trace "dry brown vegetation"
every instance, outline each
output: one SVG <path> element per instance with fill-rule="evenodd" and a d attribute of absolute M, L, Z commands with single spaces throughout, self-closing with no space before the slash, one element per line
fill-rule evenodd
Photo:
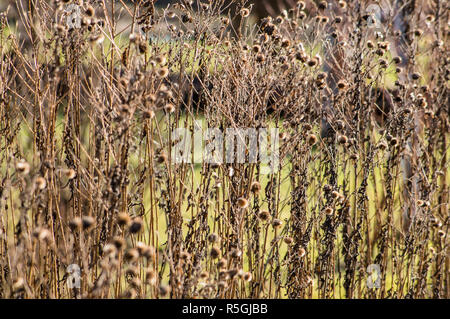
<path fill-rule="evenodd" d="M 398 31 L 396 1 L 388 1 L 383 22 L 375 31 L 366 10 L 369 3 L 333 1 L 334 11 L 320 3 L 313 14 L 301 1 L 291 9 L 255 25 L 248 6 L 237 4 L 239 18 L 230 16 L 224 1 L 180 1 L 177 5 L 156 9 L 153 1 L 34 1 L 34 7 L 20 10 L 17 25 L 4 11 L 0 18 L 0 298 L 446 298 L 450 298 L 449 219 L 449 80 L 448 3 L 438 0 L 407 7 L 407 26 Z M 192 128 L 197 118 L 212 128 L 280 128 L 280 170 L 267 175 L 261 173 L 261 163 L 227 164 L 173 164 L 170 155 L 174 142 L 171 132 L 178 127 Z M 69 4 L 79 4 L 82 17 L 80 27 L 71 28 L 64 13 Z M 380 267 L 380 287 L 367 287 L 368 271 L 374 264 Z M 72 286 L 78 270 L 80 268 L 80 288 Z"/>

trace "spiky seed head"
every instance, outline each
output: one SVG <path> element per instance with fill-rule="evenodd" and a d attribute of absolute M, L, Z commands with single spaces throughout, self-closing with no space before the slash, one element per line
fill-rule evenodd
<path fill-rule="evenodd" d="M 95 219 L 91 216 L 83 216 L 82 219 L 82 226 L 83 230 L 88 230 L 92 229 L 92 228 L 95 224 Z"/>
<path fill-rule="evenodd" d="M 118 236 L 115 236 L 112 241 L 114 245 L 117 249 L 117 250 L 121 250 L 123 249 L 125 245 L 125 241 L 122 237 Z"/>
<path fill-rule="evenodd" d="M 306 250 L 302 247 L 300 247 L 298 252 L 300 257 L 302 258 L 303 257 L 306 255 Z"/>
<path fill-rule="evenodd" d="M 130 233 L 134 234 L 139 232 L 142 229 L 143 223 L 142 219 L 139 217 L 135 217 L 131 222 L 129 229 Z"/>
<path fill-rule="evenodd" d="M 128 226 L 130 224 L 131 220 L 130 216 L 125 212 L 120 212 L 122 213 L 119 213 L 117 221 L 120 226 Z"/>
<path fill-rule="evenodd" d="M 218 247 L 214 246 L 211 249 L 210 254 L 211 258 L 216 259 L 220 256 L 220 249 Z"/>
<path fill-rule="evenodd" d="M 208 235 L 208 241 L 211 243 L 215 243 L 219 241 L 219 237 L 216 233 L 212 233 Z"/>
<path fill-rule="evenodd" d="M 339 135 L 338 138 L 338 143 L 342 145 L 343 145 L 347 144 L 348 140 L 347 136 L 343 135 Z"/>
<path fill-rule="evenodd" d="M 69 228 L 73 231 L 77 231 L 81 230 L 82 226 L 82 219 L 80 217 L 76 217 L 70 221 L 69 224 Z"/>
<path fill-rule="evenodd" d="M 265 221 L 269 220 L 270 216 L 270 212 L 266 210 L 261 210 L 258 215 L 259 219 L 262 219 L 260 220 Z"/>
<path fill-rule="evenodd" d="M 307 141 L 310 146 L 312 146 L 317 143 L 317 139 L 316 135 L 312 134 L 309 134 L 307 138 Z"/>
<path fill-rule="evenodd" d="M 254 181 L 251 186 L 251 189 L 252 193 L 257 194 L 261 191 L 261 185 L 258 181 Z"/>
<path fill-rule="evenodd" d="M 16 165 L 15 164 L 16 170 L 19 174 L 26 175 L 29 173 L 30 169 L 30 165 L 26 162 L 24 160 L 17 162 Z"/>
<path fill-rule="evenodd" d="M 40 176 L 35 179 L 35 185 L 38 190 L 42 190 L 45 189 L 46 185 L 46 179 Z"/>
<path fill-rule="evenodd" d="M 273 218 L 272 225 L 275 229 L 276 228 L 280 227 L 282 225 L 282 221 L 276 218 L 274 220 Z"/>
<path fill-rule="evenodd" d="M 244 209 L 248 207 L 248 203 L 249 204 L 247 199 L 242 197 L 241 197 L 237 199 L 237 206 L 240 208 Z"/>

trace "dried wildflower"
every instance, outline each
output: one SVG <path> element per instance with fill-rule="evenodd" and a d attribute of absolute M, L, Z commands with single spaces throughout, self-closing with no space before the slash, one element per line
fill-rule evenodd
<path fill-rule="evenodd" d="M 318 5 L 319 10 L 323 10 L 322 11 L 327 9 L 328 5 L 329 4 L 325 1 L 320 1 Z"/>
<path fill-rule="evenodd" d="M 256 56 L 256 61 L 259 63 L 261 63 L 265 61 L 265 57 L 262 53 L 258 53 Z"/>
<path fill-rule="evenodd" d="M 118 236 L 116 236 L 113 238 L 113 242 L 114 246 L 118 249 L 116 250 L 121 250 L 125 245 L 125 241 L 122 237 Z"/>
<path fill-rule="evenodd" d="M 159 296 L 162 297 L 166 297 L 170 292 L 170 287 L 165 285 L 161 285 L 159 288 Z"/>
<path fill-rule="evenodd" d="M 228 263 L 227 264 L 227 260 L 225 258 L 221 258 L 218 262 L 217 267 L 220 269 L 224 269 L 226 268 Z"/>
<path fill-rule="evenodd" d="M 240 15 L 245 18 L 249 16 L 250 14 L 250 10 L 247 8 L 242 8 L 240 11 Z"/>
<path fill-rule="evenodd" d="M 287 245 L 291 245 L 293 242 L 293 238 L 291 237 L 286 237 L 285 236 L 284 241 Z"/>
<path fill-rule="evenodd" d="M 158 68 L 157 75 L 161 78 L 166 78 L 169 74 L 169 69 L 167 67 L 163 67 L 159 69 Z"/>
<path fill-rule="evenodd" d="M 88 5 L 85 11 L 85 14 L 89 17 L 93 17 L 95 13 L 95 12 L 94 8 L 90 5 Z"/>
<path fill-rule="evenodd" d="M 176 109 L 174 105 L 171 103 L 167 103 L 164 107 L 165 112 L 168 113 L 174 113 Z"/>
<path fill-rule="evenodd" d="M 318 60 L 316 58 L 312 58 L 308 60 L 307 65 L 310 67 L 314 67 L 318 65 Z"/>
<path fill-rule="evenodd" d="M 397 56 L 393 58 L 393 62 L 397 64 L 400 64 L 402 61 L 401 57 Z"/>
<path fill-rule="evenodd" d="M 121 226 L 128 226 L 130 224 L 131 220 L 130 216 L 125 212 L 121 212 L 123 213 L 119 213 L 118 218 L 118 224 Z"/>
<path fill-rule="evenodd" d="M 45 178 L 38 176 L 35 180 L 35 185 L 37 189 L 41 190 L 45 189 L 46 185 L 46 181 Z"/>
<path fill-rule="evenodd" d="M 230 255 L 231 257 L 236 259 L 237 258 L 241 257 L 242 255 L 242 251 L 241 251 L 238 249 L 235 248 L 231 250 Z"/>
<path fill-rule="evenodd" d="M 166 56 L 162 55 L 158 55 L 155 59 L 155 62 L 160 65 L 163 66 L 167 63 L 167 59 Z"/>
<path fill-rule="evenodd" d="M 251 192 L 255 194 L 258 194 L 259 193 L 261 189 L 261 185 L 258 181 L 254 181 L 251 185 Z"/>
<path fill-rule="evenodd" d="M 242 197 L 241 197 L 237 199 L 237 205 L 238 207 L 243 209 L 247 208 L 249 203 L 248 204 L 248 200 Z"/>
<path fill-rule="evenodd" d="M 29 173 L 30 169 L 30 165 L 26 162 L 22 160 L 22 161 L 16 163 L 15 168 L 16 166 L 16 170 L 19 174 L 26 175 Z"/>
<path fill-rule="evenodd" d="M 220 256 L 220 249 L 218 247 L 214 246 L 211 249 L 210 254 L 211 258 L 216 259 Z"/>
<path fill-rule="evenodd" d="M 269 220 L 270 216 L 270 212 L 266 210 L 261 210 L 263 211 L 260 211 L 258 215 L 259 219 L 263 220 L 261 221 L 265 221 Z"/>
<path fill-rule="evenodd" d="M 275 218 L 274 220 L 273 218 L 272 225 L 275 229 L 276 228 L 280 227 L 282 225 L 282 221 L 278 219 Z"/>
<path fill-rule="evenodd" d="M 417 80 L 421 78 L 422 75 L 418 72 L 414 72 L 411 77 L 412 77 L 413 80 Z"/>
<path fill-rule="evenodd" d="M 133 262 L 137 261 L 139 257 L 139 253 L 137 249 L 135 248 L 130 248 L 128 249 L 127 249 L 124 255 L 125 260 L 129 262 Z"/>
<path fill-rule="evenodd" d="M 69 228 L 73 231 L 77 231 L 81 230 L 82 226 L 82 221 L 80 217 L 76 217 L 70 221 L 69 224 Z"/>
<path fill-rule="evenodd" d="M 299 253 L 299 257 L 301 258 L 305 256 L 306 254 L 306 250 L 302 247 L 300 247 L 298 253 Z"/>
<path fill-rule="evenodd" d="M 219 241 L 219 237 L 216 233 L 212 233 L 208 235 L 208 241 L 211 243 L 215 243 Z"/>
<path fill-rule="evenodd" d="M 65 169 L 63 172 L 64 175 L 70 180 L 76 177 L 76 171 L 73 169 Z"/>
<path fill-rule="evenodd" d="M 93 35 L 89 37 L 89 41 L 91 44 L 92 45 L 98 45 L 102 43 L 103 43 L 104 39 L 104 35 L 103 34 L 99 34 L 97 35 Z"/>
<path fill-rule="evenodd" d="M 312 134 L 309 134 L 307 137 L 307 143 L 311 146 L 312 146 L 317 143 L 317 139 L 316 135 Z"/>
<path fill-rule="evenodd" d="M 373 49 L 374 47 L 374 43 L 370 40 L 369 39 L 366 43 L 366 44 L 369 49 Z"/>
<path fill-rule="evenodd" d="M 83 216 L 82 219 L 82 226 L 83 230 L 88 230 L 92 229 L 92 228 L 95 224 L 95 219 L 91 216 Z"/>
<path fill-rule="evenodd" d="M 137 233 L 141 230 L 143 226 L 143 222 L 141 218 L 139 217 L 137 217 L 132 220 L 132 221 L 129 228 L 130 233 L 134 233 L 133 234 Z"/>
<path fill-rule="evenodd" d="M 248 282 L 252 281 L 252 274 L 250 272 L 246 272 L 245 274 L 244 272 L 243 279 L 244 281 Z"/>
<path fill-rule="evenodd" d="M 334 214 L 334 209 L 330 207 L 326 207 L 324 211 L 326 215 L 330 216 Z"/>
<path fill-rule="evenodd" d="M 338 1 L 339 6 L 343 9 L 346 9 L 347 7 L 347 2 L 342 0 Z"/>

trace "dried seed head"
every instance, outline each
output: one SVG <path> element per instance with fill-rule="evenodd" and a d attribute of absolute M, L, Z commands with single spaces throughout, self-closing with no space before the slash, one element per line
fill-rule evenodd
<path fill-rule="evenodd" d="M 220 281 L 217 283 L 218 289 L 223 289 L 227 288 L 227 283 L 224 281 Z"/>
<path fill-rule="evenodd" d="M 225 269 L 227 266 L 227 260 L 225 258 L 221 258 L 218 262 L 217 267 L 220 269 Z"/>
<path fill-rule="evenodd" d="M 386 142 L 384 141 L 380 141 L 377 146 L 378 149 L 382 150 L 386 150 L 388 146 Z"/>
<path fill-rule="evenodd" d="M 139 253 L 138 249 L 134 248 L 130 248 L 128 249 L 127 249 L 124 255 L 125 260 L 129 262 L 133 262 L 137 261 L 139 257 Z"/>
<path fill-rule="evenodd" d="M 41 190 L 45 189 L 46 185 L 46 181 L 45 178 L 38 176 L 35 180 L 35 185 L 37 189 Z"/>
<path fill-rule="evenodd" d="M 167 58 L 163 55 L 159 55 L 155 58 L 155 62 L 160 65 L 163 66 L 167 63 Z"/>
<path fill-rule="evenodd" d="M 137 217 L 132 220 L 132 221 L 129 228 L 130 233 L 134 234 L 139 232 L 142 229 L 143 223 L 142 219 L 139 217 Z"/>
<path fill-rule="evenodd" d="M 119 213 L 118 218 L 118 224 L 121 226 L 128 226 L 130 224 L 131 220 L 130 216 L 125 212 L 121 212 L 123 213 Z"/>
<path fill-rule="evenodd" d="M 85 11 L 86 15 L 89 17 L 93 17 L 95 13 L 95 12 L 94 8 L 90 5 L 88 5 Z"/>
<path fill-rule="evenodd" d="M 242 197 L 237 199 L 237 205 L 238 207 L 243 209 L 247 208 L 249 203 L 248 204 L 248 200 Z"/>
<path fill-rule="evenodd" d="M 259 63 L 261 63 L 265 61 L 265 57 L 262 53 L 258 53 L 256 56 L 256 61 Z"/>
<path fill-rule="evenodd" d="M 106 244 L 103 248 L 102 250 L 104 255 L 108 256 L 111 255 L 115 255 L 117 252 L 117 248 L 112 244 Z"/>
<path fill-rule="evenodd" d="M 104 40 L 104 36 L 103 34 L 100 34 L 96 35 L 92 35 L 89 37 L 89 41 L 91 45 L 97 45 L 101 44 Z"/>
<path fill-rule="evenodd" d="M 343 9 L 346 9 L 347 7 L 347 2 L 342 0 L 341 0 L 338 2 L 339 6 Z"/>
<path fill-rule="evenodd" d="M 312 129 L 312 125 L 308 123 L 306 123 L 303 125 L 303 129 L 307 132 L 311 130 Z"/>
<path fill-rule="evenodd" d="M 317 139 L 316 135 L 312 134 L 309 134 L 307 138 L 307 141 L 310 146 L 313 146 L 315 143 L 316 145 Z"/>
<path fill-rule="evenodd" d="M 202 271 L 200 274 L 200 278 L 203 280 L 207 280 L 209 277 L 209 273 L 206 271 Z"/>
<path fill-rule="evenodd" d="M 390 145 L 392 146 L 396 146 L 398 142 L 397 138 L 392 138 L 390 141 Z"/>
<path fill-rule="evenodd" d="M 77 231 L 81 230 L 82 225 L 82 221 L 80 217 L 76 217 L 70 221 L 69 224 L 69 228 L 73 231 Z"/>
<path fill-rule="evenodd" d="M 319 64 L 317 58 L 313 57 L 314 58 L 309 59 L 307 63 L 308 66 L 310 67 L 314 67 L 318 65 Z"/>
<path fill-rule="evenodd" d="M 330 216 L 333 215 L 334 211 L 334 209 L 330 207 L 326 207 L 324 211 L 326 215 Z"/>
<path fill-rule="evenodd" d="M 161 154 L 157 156 L 156 160 L 157 162 L 157 163 L 161 164 L 165 162 L 167 159 L 167 155 L 163 152 L 161 152 Z"/>
<path fill-rule="evenodd" d="M 26 162 L 24 160 L 17 162 L 16 165 L 15 164 L 16 170 L 19 174 L 26 175 L 29 173 L 30 169 L 30 165 Z"/>
<path fill-rule="evenodd" d="M 210 254 L 211 258 L 216 259 L 220 256 L 220 249 L 218 247 L 214 246 L 211 249 Z"/>
<path fill-rule="evenodd" d="M 65 169 L 63 172 L 66 177 L 70 180 L 76 177 L 76 171 L 73 169 Z"/>
<path fill-rule="evenodd" d="M 306 254 L 306 250 L 302 247 L 300 247 L 298 252 L 300 257 L 301 258 L 305 256 Z"/>
<path fill-rule="evenodd" d="M 251 189 L 252 193 L 257 194 L 259 193 L 261 189 L 261 185 L 258 181 L 254 181 L 251 186 Z"/>
<path fill-rule="evenodd" d="M 347 136 L 343 135 L 339 135 L 338 138 L 338 143 L 342 145 L 347 144 L 348 140 Z"/>
<path fill-rule="evenodd" d="M 278 219 L 275 218 L 274 220 L 273 218 L 272 225 L 275 229 L 276 228 L 280 227 L 282 225 L 282 221 Z"/>
<path fill-rule="evenodd" d="M 24 285 L 25 283 L 23 278 L 21 277 L 17 277 L 13 282 L 12 288 L 14 292 L 18 292 L 23 290 L 24 289 Z"/>
<path fill-rule="evenodd" d="M 163 67 L 159 69 L 158 68 L 157 75 L 161 78 L 166 78 L 169 74 L 169 69 L 167 67 Z"/>
<path fill-rule="evenodd" d="M 208 235 L 208 241 L 211 243 L 215 243 L 219 241 L 219 237 L 216 233 L 212 233 Z"/>
<path fill-rule="evenodd" d="M 167 103 L 164 107 L 165 112 L 168 113 L 174 113 L 176 109 L 174 105 L 171 103 Z"/>
<path fill-rule="evenodd" d="M 88 230 L 92 229 L 92 228 L 95 224 L 95 219 L 91 216 L 83 216 L 82 219 L 82 226 L 83 230 Z"/>
<path fill-rule="evenodd" d="M 247 8 L 242 8 L 240 11 L 240 15 L 245 18 L 246 16 L 247 18 L 250 14 L 250 10 Z"/>
<path fill-rule="evenodd" d="M 159 288 L 159 296 L 164 297 L 166 297 L 170 292 L 170 287 L 166 285 L 161 285 Z"/>
<path fill-rule="evenodd" d="M 113 242 L 114 246 L 118 249 L 116 250 L 122 250 L 122 249 L 125 245 L 125 241 L 122 237 L 118 236 L 116 236 L 113 238 Z"/>
<path fill-rule="evenodd" d="M 331 196 L 332 194 L 332 198 L 336 199 L 340 197 L 341 196 L 339 192 L 335 191 L 332 191 Z"/>
<path fill-rule="evenodd" d="M 420 79 L 422 75 L 420 75 L 422 74 L 418 72 L 414 72 L 412 75 L 412 79 L 415 80 L 416 80 Z"/>
<path fill-rule="evenodd" d="M 245 274 L 244 272 L 243 279 L 244 281 L 248 282 L 252 281 L 252 274 L 250 272 L 246 272 Z"/>
<path fill-rule="evenodd" d="M 241 251 L 238 249 L 235 248 L 231 250 L 230 255 L 231 257 L 236 259 L 237 258 L 241 257 L 242 255 L 242 251 Z"/>
<path fill-rule="evenodd" d="M 373 49 L 374 47 L 374 43 L 370 40 L 368 40 L 366 44 L 369 49 Z"/>
<path fill-rule="evenodd" d="M 401 57 L 397 56 L 393 58 L 393 62 L 397 64 L 400 64 L 402 61 Z"/>
<path fill-rule="evenodd" d="M 287 245 L 291 245 L 293 242 L 293 238 L 291 237 L 286 237 L 285 236 L 284 241 Z"/>
<path fill-rule="evenodd" d="M 263 210 L 259 212 L 258 216 L 262 221 L 266 221 L 269 220 L 270 216 L 270 212 L 266 210 Z"/>
<path fill-rule="evenodd" d="M 322 11 L 327 9 L 328 5 L 329 4 L 325 1 L 321 1 L 318 5 L 319 10 L 323 10 Z"/>

